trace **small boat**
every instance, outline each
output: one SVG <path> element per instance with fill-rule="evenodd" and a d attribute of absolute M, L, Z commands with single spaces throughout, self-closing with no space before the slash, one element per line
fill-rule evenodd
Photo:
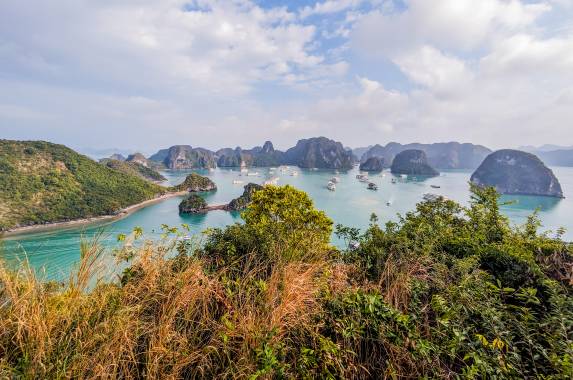
<path fill-rule="evenodd" d="M 437 185 L 430 185 L 430 187 L 437 189 L 441 188 L 441 186 Z"/>
<path fill-rule="evenodd" d="M 387 206 L 391 206 L 392 205 L 391 201 L 387 201 L 386 204 Z"/>
<path fill-rule="evenodd" d="M 405 174 L 401 174 L 400 177 L 403 179 L 407 179 L 408 177 L 409 176 Z"/>
<path fill-rule="evenodd" d="M 233 180 L 232 183 L 235 184 L 242 184 L 245 182 L 241 180 Z"/>
<path fill-rule="evenodd" d="M 371 182 L 369 183 L 367 188 L 370 190 L 378 190 L 378 186 L 375 183 Z"/>
<path fill-rule="evenodd" d="M 327 189 L 331 191 L 335 191 L 336 190 L 336 186 L 335 183 L 331 182 L 328 182 L 327 187 Z"/>
<path fill-rule="evenodd" d="M 248 171 L 247 176 L 258 176 L 259 174 L 259 172 L 249 172 Z"/>
<path fill-rule="evenodd" d="M 396 184 L 397 182 L 395 178 L 392 178 L 391 182 L 392 184 Z"/>
<path fill-rule="evenodd" d="M 296 171 L 294 171 L 289 175 L 294 176 L 298 176 L 298 172 Z"/>
<path fill-rule="evenodd" d="M 330 182 L 337 183 L 341 182 L 340 181 L 340 178 L 335 176 L 336 177 L 332 177 L 330 180 Z"/>

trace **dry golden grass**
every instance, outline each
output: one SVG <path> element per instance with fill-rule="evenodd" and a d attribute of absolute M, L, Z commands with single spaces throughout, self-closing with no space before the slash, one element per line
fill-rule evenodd
<path fill-rule="evenodd" d="M 145 243 L 138 252 L 133 265 L 136 280 L 129 281 L 124 285 L 97 282 L 98 278 L 105 277 L 101 265 L 102 249 L 96 244 L 83 244 L 81 262 L 64 287 L 42 284 L 27 267 L 14 274 L 0 265 L 0 359 L 0 374 L 7 376 L 17 375 L 26 378 L 70 378 L 75 377 L 99 379 L 134 378 L 208 378 L 214 375 L 225 378 L 247 378 L 257 371 L 257 358 L 253 353 L 265 343 L 272 344 L 288 339 L 298 329 L 312 329 L 312 314 L 318 311 L 317 294 L 324 281 L 325 263 L 294 262 L 275 265 L 267 280 L 254 286 L 253 282 L 261 268 L 254 260 L 236 284 L 229 286 L 223 270 L 208 274 L 200 260 L 187 257 L 182 268 L 174 269 L 174 261 L 165 257 L 166 249 Z M 27 358 L 19 367 L 13 368 L 14 358 Z"/>

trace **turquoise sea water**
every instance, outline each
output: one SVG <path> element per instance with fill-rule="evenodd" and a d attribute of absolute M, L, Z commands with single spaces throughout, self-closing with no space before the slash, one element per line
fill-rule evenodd
<path fill-rule="evenodd" d="M 471 171 L 444 171 L 439 177 L 402 179 L 387 172 L 370 176 L 370 180 L 378 184 L 378 191 L 367 190 L 366 185 L 356 179 L 357 169 L 336 174 L 332 170 L 301 170 L 295 167 L 283 174 L 277 170 L 271 175 L 268 168 L 256 168 L 250 172 L 259 172 L 258 176 L 241 176 L 239 170 L 219 169 L 213 171 L 196 171 L 200 174 L 208 176 L 218 185 L 218 191 L 204 195 L 209 204 L 224 204 L 242 193 L 244 185 L 249 182 L 261 183 L 272 176 L 279 177 L 278 185 L 290 184 L 308 193 L 314 201 L 316 207 L 323 210 L 337 223 L 362 228 L 367 227 L 372 211 L 378 215 L 381 223 L 396 219 L 397 212 L 403 214 L 413 209 L 425 193 L 440 194 L 464 204 L 469 200 L 468 183 Z M 214 211 L 207 214 L 182 216 L 178 215 L 178 205 L 182 198 L 172 198 L 141 209 L 124 219 L 106 224 L 18 236 L 4 239 L 0 251 L 0 255 L 10 266 L 18 267 L 25 258 L 48 279 L 62 279 L 67 277 L 71 267 L 79 258 L 79 243 L 82 235 L 88 238 L 103 229 L 103 243 L 110 248 L 116 246 L 116 236 L 121 233 L 129 234 L 136 226 L 142 227 L 149 238 L 159 237 L 160 227 L 163 223 L 174 227 L 186 222 L 194 233 L 199 233 L 209 227 L 220 227 L 240 221 L 240 214 L 221 211 Z M 505 196 L 502 200 L 514 200 L 513 204 L 502 207 L 503 212 L 515 223 L 523 223 L 534 210 L 539 208 L 544 229 L 554 231 L 560 227 L 567 228 L 565 239 L 573 241 L 573 168 L 553 168 L 562 185 L 566 199 L 526 196 Z M 176 184 L 182 181 L 189 172 L 164 172 L 170 184 Z M 327 181 L 335 175 L 342 179 L 333 193 L 326 188 Z M 243 180 L 244 184 L 233 184 L 233 180 Z M 298 176 L 291 176 L 293 170 L 298 171 Z M 396 184 L 391 183 L 392 178 L 397 180 Z M 438 190 L 431 185 L 441 186 Z"/>

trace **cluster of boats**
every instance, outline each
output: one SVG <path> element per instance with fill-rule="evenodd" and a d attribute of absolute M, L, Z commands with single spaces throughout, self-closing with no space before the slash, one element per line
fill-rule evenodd
<path fill-rule="evenodd" d="M 340 178 L 336 176 L 335 176 L 331 178 L 327 184 L 327 189 L 331 191 L 335 191 L 336 189 L 336 184 L 340 182 Z"/>
<path fill-rule="evenodd" d="M 364 173 L 360 173 L 355 177 L 361 182 L 363 182 L 368 183 L 367 188 L 367 189 L 372 190 L 378 190 L 378 186 L 373 182 L 371 182 L 368 176 L 368 174 Z"/>

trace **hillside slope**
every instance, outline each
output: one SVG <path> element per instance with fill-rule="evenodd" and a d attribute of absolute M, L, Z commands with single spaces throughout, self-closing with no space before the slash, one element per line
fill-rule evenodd
<path fill-rule="evenodd" d="M 0 140 L 0 231 L 15 227 L 49 223 L 112 214 L 125 207 L 153 198 L 160 193 L 165 192 L 163 188 L 138 177 L 108 168 L 64 146 L 40 141 L 20 141 Z"/>
<path fill-rule="evenodd" d="M 112 169 L 114 169 L 127 174 L 134 175 L 147 180 L 155 182 L 161 182 L 166 180 L 165 177 L 155 170 L 140 163 L 133 161 L 123 161 L 111 159 L 104 159 L 100 161 L 100 163 Z"/>

